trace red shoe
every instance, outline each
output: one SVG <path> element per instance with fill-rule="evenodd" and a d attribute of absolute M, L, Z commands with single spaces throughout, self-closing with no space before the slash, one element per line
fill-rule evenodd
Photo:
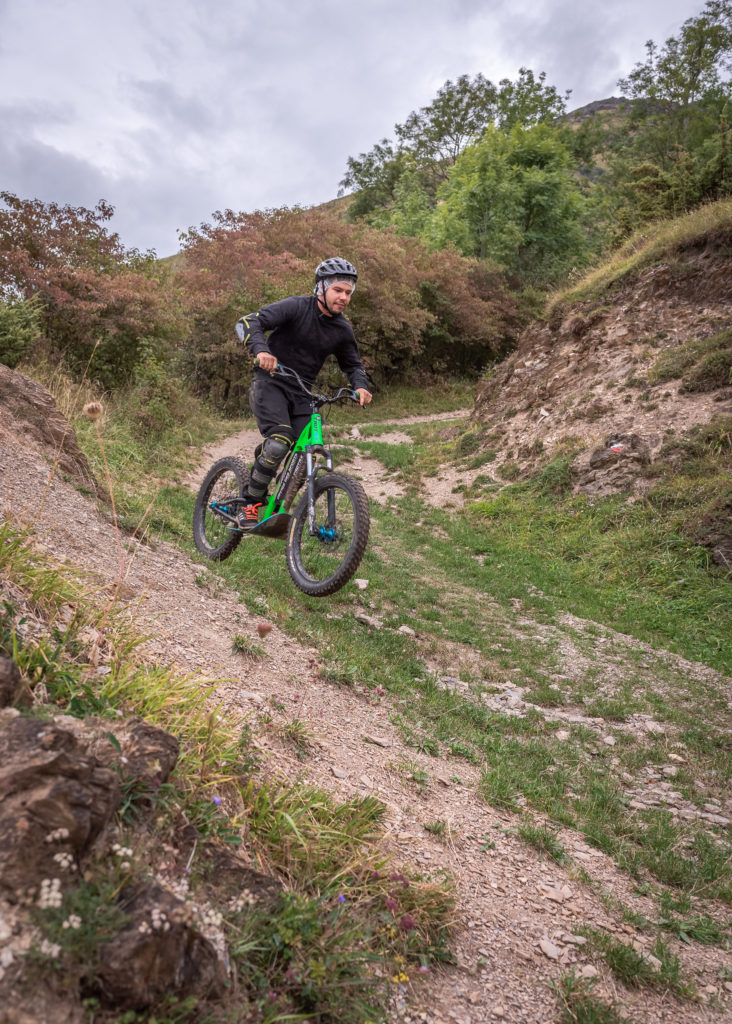
<path fill-rule="evenodd" d="M 263 507 L 263 502 L 253 502 L 244 506 L 240 511 L 238 515 L 238 523 L 240 527 L 250 527 L 258 524 L 259 514 L 259 510 Z"/>

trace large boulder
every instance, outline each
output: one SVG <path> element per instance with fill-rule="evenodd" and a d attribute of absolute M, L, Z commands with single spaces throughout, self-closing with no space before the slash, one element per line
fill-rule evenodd
<path fill-rule="evenodd" d="M 57 855 L 67 853 L 74 861 L 84 854 L 110 820 L 122 800 L 118 775 L 86 753 L 72 733 L 53 723 L 22 717 L 9 708 L 0 714 L 0 888 L 11 901 L 37 888 L 40 880 L 58 877 L 63 869 Z"/>
<path fill-rule="evenodd" d="M 228 965 L 213 943 L 203 935 L 196 923 L 191 908 L 185 901 L 159 885 L 152 884 L 138 887 L 122 893 L 122 904 L 129 917 L 127 926 L 99 950 L 100 961 L 96 980 L 106 1000 L 139 1009 L 152 1005 L 167 993 L 174 992 L 180 997 L 195 996 L 214 998 L 223 994 L 229 979 Z"/>

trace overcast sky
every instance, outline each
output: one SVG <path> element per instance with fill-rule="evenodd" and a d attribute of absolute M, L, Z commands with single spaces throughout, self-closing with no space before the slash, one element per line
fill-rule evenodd
<path fill-rule="evenodd" d="M 179 249 L 177 231 L 207 220 L 215 209 L 241 210 L 323 202 L 335 196 L 349 156 L 365 152 L 416 109 L 429 103 L 445 80 L 481 71 L 490 81 L 515 77 L 521 65 L 547 74 L 547 81 L 563 91 L 571 88 L 570 109 L 618 93 L 616 81 L 643 58 L 646 39 L 662 42 L 703 9 L 703 0 L 457 0 L 117 0 L 0 0 L 0 188 L 24 197 L 92 207 L 102 197 L 117 209 L 112 225 L 125 244 L 167 255 Z"/>

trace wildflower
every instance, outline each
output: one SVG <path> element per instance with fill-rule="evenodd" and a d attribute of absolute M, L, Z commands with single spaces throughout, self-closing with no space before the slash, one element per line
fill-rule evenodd
<path fill-rule="evenodd" d="M 421 965 L 418 967 L 418 971 L 423 974 L 427 974 L 429 973 L 429 969 L 426 965 Z"/>
<path fill-rule="evenodd" d="M 61 883 L 60 879 L 56 878 L 52 879 L 44 879 L 41 883 L 41 890 L 37 901 L 39 906 L 43 909 L 56 908 L 60 907 L 62 902 Z"/>
<path fill-rule="evenodd" d="M 62 927 L 64 929 L 79 930 L 82 923 L 82 919 L 78 915 L 72 914 L 63 922 Z"/>
<path fill-rule="evenodd" d="M 44 841 L 47 843 L 59 842 L 69 838 L 70 833 L 68 828 L 58 828 L 47 834 Z"/>
<path fill-rule="evenodd" d="M 400 930 L 405 931 L 410 931 L 416 929 L 416 922 L 411 914 L 406 914 L 399 920 L 399 926 Z"/>
<path fill-rule="evenodd" d="M 218 806 L 219 805 L 220 805 L 222 801 L 220 797 L 214 795 L 213 799 L 213 803 Z"/>
<path fill-rule="evenodd" d="M 61 870 L 73 870 L 74 865 L 72 853 L 67 852 L 60 852 L 54 855 L 53 859 L 59 866 Z"/>
<path fill-rule="evenodd" d="M 61 948 L 58 943 L 53 943 L 45 939 L 44 939 L 39 946 L 39 950 L 42 954 L 51 958 L 57 958 L 60 954 Z"/>
<path fill-rule="evenodd" d="M 394 912 L 398 909 L 398 902 L 391 897 L 387 897 L 385 900 L 386 907 L 389 911 Z"/>
<path fill-rule="evenodd" d="M 398 974 L 392 977 L 392 981 L 395 983 L 408 982 L 409 978 L 402 970 Z"/>
<path fill-rule="evenodd" d="M 146 934 L 150 934 L 151 930 L 150 926 L 147 922 L 143 921 L 138 928 L 138 932 L 144 935 Z"/>
<path fill-rule="evenodd" d="M 346 902 L 347 901 L 345 895 L 339 893 L 338 902 L 342 904 Z"/>

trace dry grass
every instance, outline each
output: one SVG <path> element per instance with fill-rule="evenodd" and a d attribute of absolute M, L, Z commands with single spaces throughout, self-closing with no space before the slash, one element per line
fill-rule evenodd
<path fill-rule="evenodd" d="M 703 206 L 684 216 L 671 220 L 665 220 L 645 225 L 631 236 L 623 246 L 599 267 L 589 272 L 578 284 L 554 294 L 547 303 L 547 313 L 560 306 L 593 298 L 607 290 L 613 283 L 628 275 L 656 262 L 674 250 L 693 241 L 697 242 L 706 235 L 724 228 L 732 229 L 732 200 L 725 200 Z"/>

